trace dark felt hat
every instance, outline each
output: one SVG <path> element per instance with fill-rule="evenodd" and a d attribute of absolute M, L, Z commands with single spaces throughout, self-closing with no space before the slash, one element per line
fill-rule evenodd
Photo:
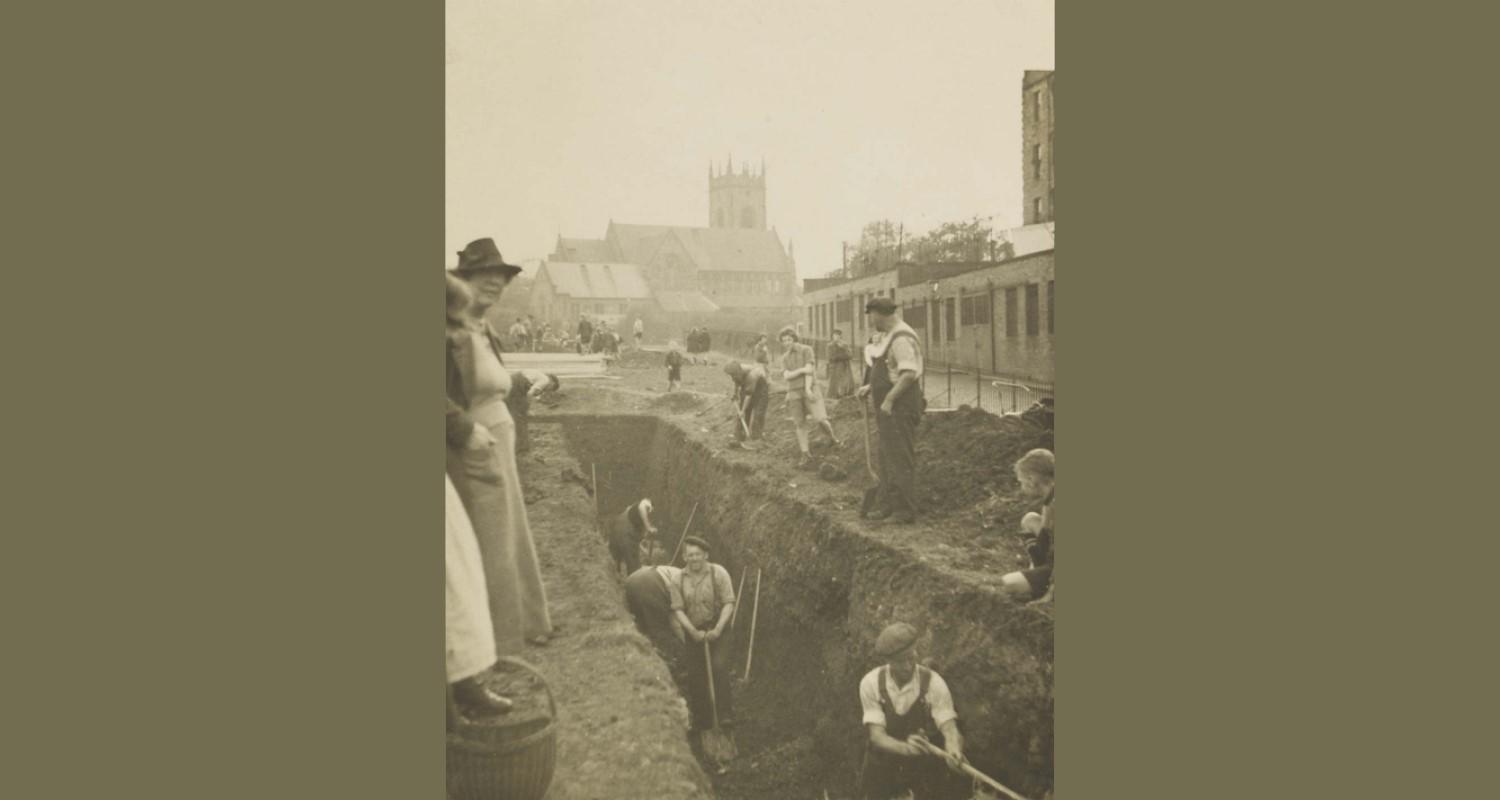
<path fill-rule="evenodd" d="M 500 252 L 492 238 L 482 238 L 470 242 L 463 250 L 458 252 L 459 260 L 453 272 L 461 276 L 465 276 L 484 271 L 496 271 L 503 272 L 512 277 L 522 272 L 522 267 L 504 262 Z"/>
<path fill-rule="evenodd" d="M 897 307 L 896 303 L 891 298 L 885 297 L 874 297 L 865 303 L 865 313 L 872 313 L 891 314 L 896 311 Z"/>
<path fill-rule="evenodd" d="M 881 658 L 887 658 L 897 655 L 909 648 L 917 641 L 917 630 L 908 623 L 895 623 L 886 627 L 880 634 L 876 641 L 875 648 L 876 655 Z"/>

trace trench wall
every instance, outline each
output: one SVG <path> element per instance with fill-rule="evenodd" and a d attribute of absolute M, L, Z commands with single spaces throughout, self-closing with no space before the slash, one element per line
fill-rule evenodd
<path fill-rule="evenodd" d="M 860 677 L 879 663 L 872 651 L 874 637 L 891 621 L 908 621 L 923 632 L 918 647 L 952 688 L 969 759 L 975 766 L 1029 797 L 1041 797 L 1053 788 L 1053 624 L 1049 617 L 937 569 L 911 554 L 886 545 L 796 499 L 795 492 L 742 463 L 721 459 L 670 421 L 651 416 L 592 416 L 563 414 L 545 418 L 562 422 L 569 449 L 583 465 L 597 464 L 604 509 L 622 508 L 645 492 L 654 499 L 663 536 L 674 546 L 693 504 L 699 505 L 691 528 L 713 546 L 713 560 L 727 566 L 736 580 L 750 569 L 738 626 L 748 623 L 756 567 L 763 575 L 751 681 L 739 704 L 742 717 L 773 710 L 784 735 L 811 737 L 811 745 L 837 785 L 852 786 L 864 740 L 857 689 Z"/>

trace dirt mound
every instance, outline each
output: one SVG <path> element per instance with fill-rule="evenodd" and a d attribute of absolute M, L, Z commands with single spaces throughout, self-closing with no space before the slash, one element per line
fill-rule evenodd
<path fill-rule="evenodd" d="M 917 493 L 925 516 L 939 517 L 980 512 L 983 526 L 1015 527 L 1024 513 L 1036 504 L 1021 494 L 1013 470 L 1014 463 L 1030 449 L 1054 447 L 1052 430 L 1017 416 L 1000 416 L 966 406 L 951 412 L 926 412 L 917 436 Z M 812 435 L 814 456 L 847 474 L 859 489 L 872 484 L 866 464 L 859 401 L 848 397 L 830 408 L 830 419 L 844 446 L 836 450 L 820 447 L 824 435 L 815 431 Z M 797 447 L 791 425 L 768 426 L 765 438 L 773 452 L 795 453 Z M 872 413 L 869 422 L 871 460 L 878 472 L 878 439 Z M 784 415 L 778 399 L 774 399 L 769 414 Z"/>
<path fill-rule="evenodd" d="M 615 366 L 628 369 L 636 369 L 659 368 L 665 371 L 665 353 L 643 350 L 622 348 L 619 357 L 614 361 Z"/>
<path fill-rule="evenodd" d="M 655 409 L 659 409 L 672 413 L 678 413 L 697 410 L 704 405 L 702 398 L 690 394 L 679 392 L 675 392 L 662 395 L 649 401 L 649 406 Z"/>

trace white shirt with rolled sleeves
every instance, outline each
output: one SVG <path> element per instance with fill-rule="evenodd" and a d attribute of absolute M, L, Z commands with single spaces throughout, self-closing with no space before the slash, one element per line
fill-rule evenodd
<path fill-rule="evenodd" d="M 919 336 L 905 321 L 899 321 L 875 348 L 874 357 L 884 356 L 887 360 L 887 368 L 893 383 L 902 371 L 912 371 L 919 379 L 923 373 L 923 359 L 916 341 L 920 339 L 903 336 L 898 337 L 894 334 L 904 331 L 915 337 Z"/>
<path fill-rule="evenodd" d="M 886 725 L 887 721 L 881 706 L 879 682 L 886 667 L 882 666 L 868 672 L 860 682 L 859 689 L 864 724 Z M 941 726 L 946 722 L 957 718 L 949 689 L 940 675 L 934 671 L 928 670 L 930 677 L 926 698 L 932 713 L 934 724 Z M 888 683 L 888 691 L 895 712 L 903 715 L 912 708 L 917 699 L 920 682 L 918 671 L 914 670 L 910 683 L 899 687 L 893 675 Z"/>

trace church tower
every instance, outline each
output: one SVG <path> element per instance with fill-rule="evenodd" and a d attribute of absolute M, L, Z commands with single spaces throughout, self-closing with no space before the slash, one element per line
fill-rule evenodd
<path fill-rule="evenodd" d="M 739 173 L 734 171 L 731 157 L 723 171 L 716 173 L 712 162 L 709 168 L 709 227 L 760 230 L 767 230 L 765 175 L 765 165 L 763 160 L 757 173 L 742 163 Z"/>

